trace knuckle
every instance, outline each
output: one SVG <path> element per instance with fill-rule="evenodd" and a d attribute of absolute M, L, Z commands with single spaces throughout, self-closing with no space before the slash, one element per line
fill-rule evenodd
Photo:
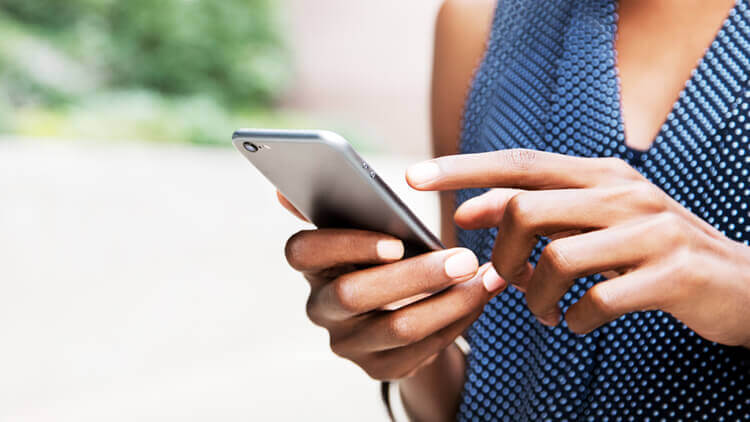
<path fill-rule="evenodd" d="M 302 270 L 304 265 L 304 259 L 306 248 L 306 241 L 311 231 L 309 230 L 304 230 L 295 234 L 289 238 L 285 246 L 285 257 L 290 266 L 296 270 Z"/>
<path fill-rule="evenodd" d="M 638 202 L 645 208 L 652 211 L 659 212 L 666 210 L 666 202 L 661 191 L 657 187 L 646 181 L 640 181 L 638 182 L 632 183 L 629 189 L 629 196 Z"/>
<path fill-rule="evenodd" d="M 360 366 L 366 373 L 369 377 L 375 380 L 380 381 L 385 381 L 394 379 L 398 378 L 392 369 L 387 365 L 383 359 L 375 359 L 370 362 L 363 363 Z"/>
<path fill-rule="evenodd" d="M 349 357 L 344 346 L 343 342 L 339 341 L 334 335 L 330 335 L 329 346 L 331 350 L 335 355 L 345 359 Z"/>
<path fill-rule="evenodd" d="M 694 253 L 686 248 L 677 248 L 669 254 L 664 264 L 655 272 L 650 276 L 651 282 L 658 283 L 665 294 L 652 297 L 643 310 L 668 309 L 684 301 L 692 296 L 694 297 L 696 293 L 701 294 L 711 288 L 703 278 L 695 277 L 696 268 L 700 269 L 702 265 L 696 265 L 696 257 Z"/>
<path fill-rule="evenodd" d="M 395 342 L 401 345 L 408 345 L 420 340 L 419 333 L 415 321 L 405 313 L 395 313 L 389 319 L 387 325 L 390 336 L 394 339 Z"/>
<path fill-rule="evenodd" d="M 641 180 L 643 179 L 640 174 L 623 159 L 614 157 L 608 157 L 604 158 L 594 158 L 601 163 L 601 171 L 604 176 L 604 181 L 613 179 L 626 180 Z"/>
<path fill-rule="evenodd" d="M 605 170 L 609 175 L 613 177 L 631 179 L 635 179 L 639 178 L 639 174 L 625 161 L 622 159 L 614 157 L 607 157 L 605 158 L 600 158 L 602 164 Z"/>
<path fill-rule="evenodd" d="M 677 246 L 684 245 L 687 238 L 687 233 L 684 226 L 682 218 L 675 214 L 670 212 L 662 212 L 654 221 L 656 228 L 661 234 L 661 235 L 667 244 Z"/>
<path fill-rule="evenodd" d="M 505 151 L 503 155 L 504 159 L 504 164 L 510 164 L 513 168 L 521 170 L 528 170 L 532 168 L 537 158 L 537 152 L 532 150 L 522 149 L 510 149 L 512 150 Z"/>
<path fill-rule="evenodd" d="M 611 169 L 617 171 L 621 171 L 631 168 L 623 159 L 615 157 L 606 157 L 602 158 L 603 162 Z"/>
<path fill-rule="evenodd" d="M 528 295 L 527 295 L 527 306 L 529 310 L 533 315 L 538 316 L 543 316 L 544 314 L 545 308 L 544 310 L 541 304 L 538 300 L 532 299 L 532 296 Z"/>
<path fill-rule="evenodd" d="M 674 288 L 681 288 L 685 286 L 701 289 L 706 287 L 701 280 L 705 280 L 701 277 L 694 277 L 695 268 L 701 268 L 701 265 L 696 266 L 696 262 L 699 261 L 688 248 L 682 247 L 674 251 L 670 260 L 672 263 L 668 266 L 667 273 L 663 276 L 667 281 L 672 280 L 676 286 Z"/>
<path fill-rule="evenodd" d="M 333 281 L 330 286 L 331 298 L 337 306 L 347 313 L 355 314 L 359 313 L 361 306 L 359 294 L 356 282 L 356 279 L 351 277 L 347 274 L 340 277 Z"/>
<path fill-rule="evenodd" d="M 516 227 L 520 228 L 525 231 L 531 230 L 534 224 L 533 220 L 534 210 L 527 194 L 523 193 L 519 193 L 511 198 L 506 205 L 505 216 L 508 218 L 503 218 L 505 227 L 509 228 Z"/>
<path fill-rule="evenodd" d="M 504 254 L 497 248 L 498 240 L 496 240 L 495 250 L 492 257 L 492 262 L 496 270 L 501 277 L 506 280 L 510 282 L 515 282 L 514 276 L 515 277 L 518 270 L 514 268 L 514 264 L 510 263 Z"/>
<path fill-rule="evenodd" d="M 609 318 L 616 315 L 612 296 L 603 284 L 597 284 L 590 289 L 588 293 L 590 296 L 590 300 L 593 307 L 601 314 Z"/>
<path fill-rule="evenodd" d="M 308 298 L 305 309 L 308 319 L 315 325 L 323 327 L 325 324 L 326 319 L 324 318 L 322 310 L 320 308 L 320 304 L 315 295 L 311 294 Z"/>
<path fill-rule="evenodd" d="M 575 270 L 569 259 L 567 257 L 566 248 L 562 240 L 556 240 L 549 243 L 542 252 L 540 262 L 544 269 L 552 273 L 563 277 L 573 275 Z"/>

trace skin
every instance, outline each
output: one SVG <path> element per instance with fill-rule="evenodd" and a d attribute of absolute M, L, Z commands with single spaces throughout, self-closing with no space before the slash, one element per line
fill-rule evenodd
<path fill-rule="evenodd" d="M 447 0 L 442 7 L 437 24 L 432 108 L 434 152 L 438 159 L 409 168 L 407 179 L 415 189 L 441 191 L 443 241 L 450 246 L 456 245 L 453 221 L 465 228 L 500 227 L 491 263 L 477 269 L 476 259 L 467 249 L 455 248 L 403 260 L 401 243 L 387 235 L 353 230 L 307 230 L 294 235 L 285 246 L 288 263 L 303 274 L 311 286 L 307 309 L 311 321 L 329 330 L 333 352 L 358 364 L 368 375 L 379 380 L 401 380 L 401 393 L 412 421 L 451 421 L 456 413 L 465 373 L 465 359 L 451 342 L 477 318 L 488 301 L 507 287 L 506 279 L 526 292 L 529 309 L 546 325 L 556 325 L 562 317 L 557 302 L 577 277 L 602 272 L 612 278 L 595 286 L 564 316 L 573 332 L 586 333 L 628 312 L 657 309 L 669 312 L 705 338 L 729 345 L 750 346 L 750 279 L 750 254 L 748 248 L 727 238 L 690 213 L 620 160 L 576 158 L 519 149 L 456 157 L 464 103 L 472 75 L 483 54 L 495 5 L 494 0 Z M 620 29 L 617 44 L 627 143 L 637 148 L 648 148 L 693 67 L 711 41 L 733 2 L 690 0 L 623 0 L 620 9 Z M 489 187 L 493 190 L 462 205 L 454 215 L 452 190 L 468 187 Z M 394 311 L 382 311 L 384 305 L 451 285 L 440 294 Z M 553 238 L 535 269 L 527 263 L 531 249 L 541 235 Z M 281 205 L 300 216 L 281 195 Z"/>
<path fill-rule="evenodd" d="M 454 215 L 458 225 L 471 230 L 498 226 L 500 232 L 494 246 L 492 263 L 501 276 L 524 291 L 529 309 L 545 325 L 556 326 L 562 319 L 558 303 L 577 278 L 609 271 L 622 274 L 590 289 L 565 315 L 570 331 L 585 334 L 627 313 L 659 309 L 671 314 L 706 339 L 730 346 L 750 347 L 750 248 L 725 237 L 713 227 L 691 213 L 621 160 L 609 158 L 580 158 L 527 150 L 505 150 L 487 153 L 444 157 L 412 167 L 407 174 L 410 184 L 418 190 L 452 190 L 466 188 L 495 188 L 462 204 Z M 535 268 L 530 267 L 528 259 L 539 237 L 564 233 L 548 244 Z"/>
<path fill-rule="evenodd" d="M 714 38 L 721 24 L 734 4 L 735 0 L 622 0 L 618 8 L 619 20 L 616 45 L 621 86 L 621 97 L 627 143 L 634 148 L 644 150 L 650 146 L 694 68 Z"/>

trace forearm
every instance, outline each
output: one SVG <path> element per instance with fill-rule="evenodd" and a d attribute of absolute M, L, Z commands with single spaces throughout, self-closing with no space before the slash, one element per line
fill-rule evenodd
<path fill-rule="evenodd" d="M 422 369 L 414 376 L 401 381 L 400 386 L 400 391 L 403 403 L 410 420 L 417 422 L 424 421 L 451 421 L 455 419 L 464 382 L 466 363 L 464 353 L 454 344 L 450 344 L 432 364 Z M 455 195 L 451 192 L 442 192 L 440 196 L 441 217 L 441 238 L 448 248 L 457 245 L 455 226 L 452 219 L 452 215 L 455 208 Z"/>
<path fill-rule="evenodd" d="M 416 375 L 401 381 L 400 386 L 401 396 L 408 415 L 411 421 L 417 422 L 426 421 L 454 421 L 457 413 L 465 377 L 466 363 L 465 356 L 457 346 L 453 344 L 441 353 L 434 363 L 421 369 Z"/>

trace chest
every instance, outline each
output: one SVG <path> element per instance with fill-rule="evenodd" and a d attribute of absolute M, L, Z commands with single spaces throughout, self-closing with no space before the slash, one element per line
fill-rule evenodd
<path fill-rule="evenodd" d="M 529 2 L 529 8 L 512 16 L 503 16 L 501 2 L 486 57 L 478 72 L 467 103 L 461 146 L 463 152 L 479 152 L 509 148 L 526 148 L 587 157 L 613 156 L 625 159 L 655 184 L 696 214 L 734 239 L 746 242 L 750 239 L 750 141 L 748 78 L 750 71 L 750 12 L 744 0 L 740 0 L 714 36 L 709 48 L 689 50 L 703 57 L 693 71 L 684 61 L 687 78 L 651 97 L 661 99 L 652 106 L 663 109 L 659 118 L 646 127 L 644 148 L 628 144 L 626 137 L 628 115 L 622 113 L 616 44 L 618 25 L 616 2 L 611 0 L 571 1 L 558 0 L 553 7 L 546 7 L 547 2 Z M 651 116 L 647 106 L 632 102 L 635 115 Z M 464 191 L 458 197 L 460 202 L 481 192 Z M 639 76 L 632 72 L 628 80 L 637 81 Z M 651 89 L 624 92 L 648 93 Z"/>
<path fill-rule="evenodd" d="M 649 148 L 679 96 L 691 74 L 714 40 L 729 12 L 735 5 L 735 0 L 713 0 L 708 2 L 697 0 L 621 0 L 617 8 L 618 22 L 615 40 L 616 60 L 620 82 L 621 105 L 626 143 L 633 148 L 644 151 Z"/>

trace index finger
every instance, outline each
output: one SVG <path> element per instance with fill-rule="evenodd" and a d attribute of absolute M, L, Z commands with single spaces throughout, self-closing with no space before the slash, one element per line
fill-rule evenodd
<path fill-rule="evenodd" d="M 631 171 L 628 165 L 616 158 L 584 158 L 524 149 L 511 149 L 483 153 L 446 156 L 417 164 L 407 169 L 407 181 L 414 188 L 420 190 L 453 190 L 469 188 L 490 188 L 494 187 L 515 188 L 534 190 L 553 189 L 584 188 L 599 185 L 610 176 L 627 176 Z"/>
<path fill-rule="evenodd" d="M 319 229 L 300 231 L 289 239 L 285 247 L 285 253 L 287 260 L 291 267 L 303 273 L 314 274 L 336 267 L 347 265 L 374 265 L 395 262 L 402 259 L 404 252 L 404 246 L 401 241 L 389 235 L 373 232 L 350 229 Z"/>

